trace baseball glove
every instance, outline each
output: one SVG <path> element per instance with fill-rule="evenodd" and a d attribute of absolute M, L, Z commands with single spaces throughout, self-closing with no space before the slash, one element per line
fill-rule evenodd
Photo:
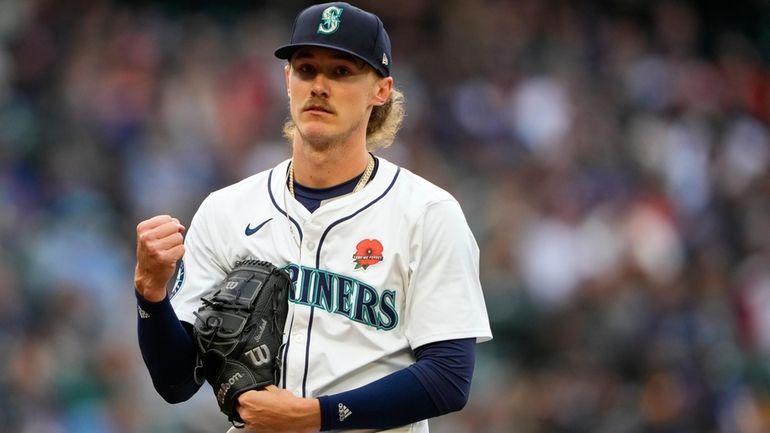
<path fill-rule="evenodd" d="M 245 391 L 261 389 L 271 384 L 277 384 L 284 327 L 288 309 L 288 294 L 290 279 L 286 272 L 265 261 L 248 260 L 236 263 L 235 267 L 216 288 L 213 294 L 201 299 L 203 304 L 195 314 L 194 337 L 198 355 L 198 362 L 195 371 L 195 380 L 201 385 L 205 379 L 212 386 L 220 409 L 237 428 L 244 424 L 236 409 L 237 397 Z"/>

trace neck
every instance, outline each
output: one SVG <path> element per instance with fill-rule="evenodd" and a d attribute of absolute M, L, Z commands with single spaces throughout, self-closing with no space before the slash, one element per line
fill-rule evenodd
<path fill-rule="evenodd" d="M 295 182 L 311 188 L 325 188 L 340 184 L 361 174 L 366 169 L 370 156 L 364 145 L 358 146 L 351 149 L 338 147 L 321 150 L 316 150 L 311 147 L 295 142 L 293 147 L 292 162 Z"/>

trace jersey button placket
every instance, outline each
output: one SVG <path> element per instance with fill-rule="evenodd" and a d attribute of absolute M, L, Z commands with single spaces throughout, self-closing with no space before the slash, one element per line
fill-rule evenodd
<path fill-rule="evenodd" d="M 307 360 L 306 347 L 308 340 L 307 330 L 310 325 L 310 317 L 312 309 L 305 305 L 301 307 L 297 305 L 294 318 L 295 331 L 291 333 L 290 338 L 286 387 L 298 396 L 303 396 L 303 379 Z M 299 254 L 299 265 L 308 270 L 316 267 L 316 251 L 321 229 L 318 225 L 313 223 L 312 218 L 308 221 L 304 221 L 302 225 L 303 237 Z M 303 271 L 297 284 L 302 285 Z"/>
<path fill-rule="evenodd" d="M 314 219 L 312 215 L 309 221 L 307 221 L 305 226 L 306 234 L 304 245 L 307 251 L 314 252 L 317 246 L 317 241 L 320 235 L 320 231 L 322 230 L 321 226 Z"/>

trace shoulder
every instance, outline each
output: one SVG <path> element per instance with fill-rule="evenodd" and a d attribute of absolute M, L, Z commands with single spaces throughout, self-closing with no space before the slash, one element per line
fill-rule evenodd
<path fill-rule="evenodd" d="M 467 220 L 459 202 L 450 192 L 406 168 L 400 167 L 380 158 L 383 177 L 382 182 L 388 181 L 391 185 L 390 191 L 384 196 L 383 205 L 377 208 L 386 210 L 383 217 L 389 222 L 398 221 L 402 230 L 414 239 L 420 238 L 415 233 L 426 228 L 433 230 L 441 229 L 446 230 L 459 230 L 466 231 Z M 378 171 L 377 177 L 382 173 Z"/>

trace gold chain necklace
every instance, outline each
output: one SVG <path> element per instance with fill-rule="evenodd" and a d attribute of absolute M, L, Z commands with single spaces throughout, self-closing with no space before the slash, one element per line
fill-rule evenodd
<path fill-rule="evenodd" d="M 355 193 L 360 191 L 369 181 L 374 168 L 375 164 L 374 158 L 369 154 L 369 160 L 365 170 L 352 192 Z M 290 193 L 292 197 L 295 197 L 294 182 L 294 172 L 293 161 L 291 161 L 289 166 L 288 183 L 288 188 Z"/>

